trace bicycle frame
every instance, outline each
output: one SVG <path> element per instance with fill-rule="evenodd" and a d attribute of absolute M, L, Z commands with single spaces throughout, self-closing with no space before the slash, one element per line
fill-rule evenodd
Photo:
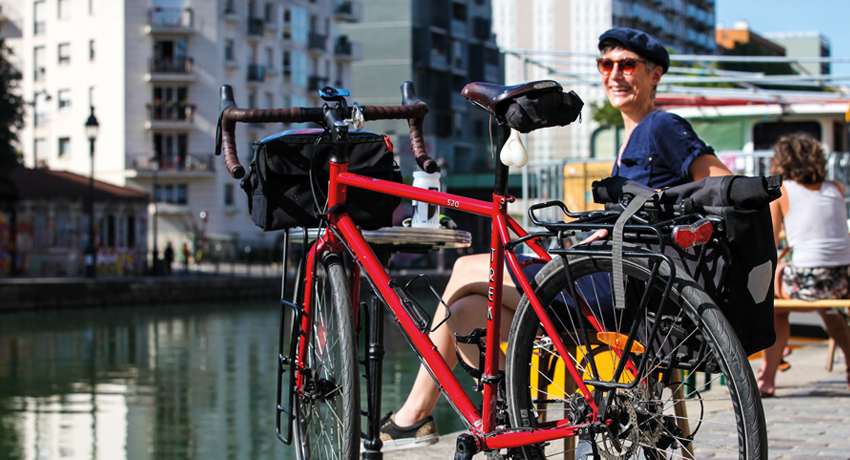
<path fill-rule="evenodd" d="M 451 194 L 423 189 L 346 172 L 348 164 L 330 162 L 328 209 L 345 202 L 347 187 L 354 187 L 394 196 L 410 199 L 490 218 L 492 222 L 488 284 L 488 306 L 485 360 L 482 379 L 483 387 L 483 411 L 478 410 L 426 333 L 420 330 L 392 287 L 390 277 L 348 213 L 330 214 L 329 219 L 331 228 L 320 236 L 309 252 L 307 262 L 309 268 L 323 252 L 350 252 L 354 261 L 364 270 L 394 315 L 449 400 L 479 440 L 482 449 L 500 449 L 544 442 L 577 434 L 578 427 L 563 420 L 554 424 L 543 425 L 549 429 L 505 431 L 495 434 L 499 375 L 500 334 L 504 265 L 507 261 L 558 351 L 563 356 L 567 355 L 567 349 L 550 318 L 545 313 L 512 249 L 505 250 L 505 244 L 511 240 L 509 231 L 521 237 L 529 236 L 507 213 L 507 206 L 513 197 L 494 194 L 492 203 Z M 309 269 L 304 281 L 304 313 L 299 328 L 303 335 L 311 332 L 313 275 Z M 582 375 L 570 360 L 565 360 L 566 368 L 593 413 L 593 421 L 597 421 L 598 409 L 590 391 L 583 381 Z M 552 258 L 535 237 L 524 242 L 545 262 Z M 350 284 L 352 291 L 359 291 L 360 270 L 352 269 Z M 352 292 L 353 307 L 356 319 L 359 306 L 357 292 Z M 303 357 L 306 352 L 306 341 L 302 341 L 298 354 Z"/>

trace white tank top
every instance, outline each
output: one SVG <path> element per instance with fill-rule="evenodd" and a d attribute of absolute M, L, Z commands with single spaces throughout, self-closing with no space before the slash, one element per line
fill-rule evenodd
<path fill-rule="evenodd" d="M 793 249 L 792 264 L 798 267 L 830 267 L 850 264 L 850 234 L 848 234 L 847 215 L 844 199 L 837 187 L 829 182 L 823 182 L 819 190 L 810 190 L 793 181 L 784 181 L 789 203 L 788 213 L 784 218 L 786 241 Z"/>

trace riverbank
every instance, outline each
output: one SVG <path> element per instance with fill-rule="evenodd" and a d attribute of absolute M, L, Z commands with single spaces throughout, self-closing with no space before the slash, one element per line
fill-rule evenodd
<path fill-rule="evenodd" d="M 44 310 L 78 308 L 107 308 L 112 306 L 206 302 L 220 302 L 245 299 L 279 299 L 281 292 L 281 275 L 279 267 L 253 267 L 253 271 L 246 271 L 243 266 L 241 270 L 216 274 L 211 271 L 191 271 L 187 274 L 178 273 L 165 277 L 139 276 L 135 277 L 121 277 L 117 276 L 90 278 L 77 277 L 29 278 L 0 278 L 0 311 Z M 448 279 L 448 273 L 434 273 L 429 275 L 437 292 L 441 292 Z M 414 276 L 406 273 L 394 273 L 393 277 L 404 283 Z M 290 277 L 288 284 L 294 281 L 294 277 Z"/>
<path fill-rule="evenodd" d="M 182 276 L 160 277 L 102 277 L 93 279 L 76 277 L 72 278 L 9 278 L 0 280 L 0 311 L 36 310 L 119 306 L 145 304 L 204 302 L 259 298 L 275 299 L 280 297 L 280 276 L 266 277 L 216 277 L 190 274 Z"/>

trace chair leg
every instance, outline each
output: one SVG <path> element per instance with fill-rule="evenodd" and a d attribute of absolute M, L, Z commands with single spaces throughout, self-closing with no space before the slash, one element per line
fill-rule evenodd
<path fill-rule="evenodd" d="M 826 366 L 827 371 L 832 372 L 835 358 L 836 343 L 834 339 L 830 338 L 828 342 L 828 351 L 827 356 L 828 360 Z"/>
<path fill-rule="evenodd" d="M 690 434 L 689 424 L 687 416 L 687 412 L 683 388 L 685 383 L 680 383 L 673 392 L 672 398 L 675 401 L 674 406 L 674 412 L 679 429 L 685 434 Z M 687 445 L 683 445 L 683 450 L 682 454 L 685 458 L 694 459 L 693 448 L 692 443 L 687 443 Z"/>

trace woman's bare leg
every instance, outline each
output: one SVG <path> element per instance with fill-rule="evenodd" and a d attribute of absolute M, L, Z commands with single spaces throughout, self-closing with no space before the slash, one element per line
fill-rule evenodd
<path fill-rule="evenodd" d="M 429 336 L 451 369 L 457 364 L 454 346 L 454 333 L 467 334 L 474 328 L 486 326 L 487 293 L 488 289 L 487 280 L 489 269 L 489 255 L 482 254 L 463 257 L 457 260 L 443 295 L 443 300 L 450 307 L 452 314 L 448 321 Z M 395 415 L 395 423 L 400 427 L 410 426 L 430 415 L 440 396 L 439 388 L 424 365 L 421 365 L 413 386 L 405 402 Z M 512 319 L 521 297 L 506 270 L 504 276 L 502 319 L 501 324 L 501 337 L 507 337 Z M 461 344 L 459 348 L 466 361 L 477 366 L 477 347 Z M 434 320 L 439 323 L 445 316 L 445 308 L 441 303 L 434 315 Z"/>
<path fill-rule="evenodd" d="M 790 336 L 790 330 L 789 313 L 784 311 L 778 311 L 774 313 L 774 322 L 776 334 L 776 341 L 772 346 L 762 351 L 762 355 L 763 359 L 758 385 L 760 393 L 764 395 L 772 395 L 775 390 L 775 378 L 778 367 L 783 357 L 783 352 Z"/>

